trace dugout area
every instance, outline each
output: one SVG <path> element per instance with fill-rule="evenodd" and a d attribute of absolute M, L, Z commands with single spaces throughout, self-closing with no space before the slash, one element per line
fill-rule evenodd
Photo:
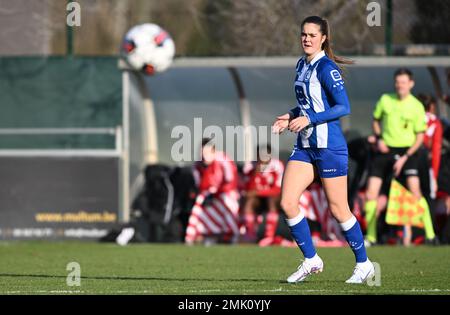
<path fill-rule="evenodd" d="M 220 58 L 180 59 L 165 73 L 150 78 L 123 68 L 116 57 L 4 57 L 0 58 L 0 105 L 3 111 L 0 117 L 0 239 L 99 239 L 117 224 L 129 221 L 131 205 L 145 184 L 144 171 L 147 165 L 158 164 L 187 167 L 191 163 L 174 161 L 170 152 L 177 139 L 171 136 L 174 126 L 185 126 L 192 131 L 196 118 L 202 117 L 202 126 L 216 125 L 225 130 L 226 126 L 269 126 L 275 116 L 286 111 L 295 105 L 292 83 L 296 58 Z M 414 72 L 416 83 L 413 93 L 425 92 L 440 95 L 446 88 L 445 70 L 450 62 L 449 57 L 415 58 L 355 58 L 356 65 L 348 67 L 345 73 L 347 88 L 352 107 L 352 115 L 341 120 L 349 140 L 368 135 L 370 131 L 371 113 L 375 102 L 382 93 L 392 91 L 392 74 L 398 66 L 407 66 Z M 287 134 L 280 137 L 280 158 L 284 160 L 289 156 L 294 136 Z M 200 139 L 193 137 L 191 141 L 191 157 L 195 156 Z M 445 104 L 439 104 L 441 113 L 449 117 Z M 251 149 L 255 144 L 249 141 L 246 145 Z"/>

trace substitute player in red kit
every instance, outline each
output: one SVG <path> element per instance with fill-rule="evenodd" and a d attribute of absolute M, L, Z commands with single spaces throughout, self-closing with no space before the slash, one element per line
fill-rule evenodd
<path fill-rule="evenodd" d="M 271 146 L 267 144 L 265 152 L 261 152 L 260 147 L 257 148 L 257 161 L 245 164 L 243 172 L 247 179 L 245 186 L 245 193 L 246 197 L 243 210 L 244 218 L 244 222 L 246 230 L 245 239 L 248 241 L 255 241 L 257 237 L 256 232 L 257 227 L 256 212 L 255 210 L 263 204 L 267 208 L 266 223 L 264 237 L 265 239 L 274 237 L 278 223 L 279 215 L 278 211 L 281 191 L 282 178 L 284 170 L 284 166 L 283 162 L 271 156 Z"/>
<path fill-rule="evenodd" d="M 194 176 L 198 185 L 199 191 L 188 222 L 188 226 L 186 232 L 185 241 L 188 245 L 206 240 L 233 242 L 238 241 L 239 231 L 238 225 L 239 203 L 239 195 L 237 190 L 238 182 L 238 174 L 236 164 L 224 152 L 216 151 L 215 146 L 210 139 L 203 139 L 202 144 L 202 160 L 198 162 L 194 165 Z"/>
<path fill-rule="evenodd" d="M 436 196 L 437 190 L 438 190 L 437 181 L 441 160 L 442 147 L 443 133 L 443 129 L 442 124 L 440 120 L 436 115 L 437 111 L 437 102 L 435 98 L 429 95 L 421 95 L 417 96 L 424 106 L 426 112 L 426 116 L 427 128 L 424 134 L 423 146 L 427 149 L 429 153 L 428 157 L 431 163 L 431 184 L 430 182 L 432 196 Z"/>

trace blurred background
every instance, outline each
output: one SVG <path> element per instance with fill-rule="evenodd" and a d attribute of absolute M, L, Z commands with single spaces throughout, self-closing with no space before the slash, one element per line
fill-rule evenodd
<path fill-rule="evenodd" d="M 67 55 L 68 41 L 73 41 L 73 53 L 80 55 L 117 55 L 120 43 L 125 32 L 134 25 L 151 21 L 166 28 L 175 40 L 178 56 L 276 56 L 297 55 L 299 51 L 298 25 L 305 16 L 318 15 L 327 18 L 332 26 L 334 47 L 337 52 L 347 55 L 449 55 L 450 20 L 450 5 L 448 1 L 430 0 L 425 2 L 418 0 L 376 0 L 382 11 L 381 26 L 371 27 L 367 25 L 367 5 L 374 1 L 358 0 L 341 1 L 315 0 L 239 0 L 192 0 L 188 1 L 170 0 L 163 1 L 125 0 L 79 0 L 82 17 L 82 27 L 73 28 L 73 37 L 68 37 L 65 15 L 67 0 L 20 0 L 16 1 L 0 0 L 1 55 Z M 391 45 L 390 51 L 386 51 L 385 45 Z"/>
<path fill-rule="evenodd" d="M 183 179 L 191 165 L 172 160 L 171 149 L 175 141 L 171 136 L 172 128 L 181 124 L 193 128 L 194 118 L 202 117 L 204 126 L 251 125 L 269 127 L 275 116 L 293 107 L 295 96 L 292 89 L 295 63 L 301 53 L 299 24 L 308 15 L 318 15 L 328 19 L 331 26 L 333 47 L 336 53 L 353 59 L 357 63 L 346 68 L 346 83 L 352 106 L 352 115 L 341 120 L 348 141 L 364 138 L 371 133 L 372 110 L 381 93 L 393 92 L 393 73 L 400 66 L 411 68 L 417 81 L 413 92 L 432 94 L 437 98 L 438 112 L 444 123 L 449 119 L 448 99 L 450 83 L 450 1 L 384 0 L 375 1 L 353 0 L 165 0 L 80 0 L 81 26 L 67 26 L 67 5 L 73 1 L 55 0 L 0 0 L 0 107 L 0 239 L 59 238 L 94 239 L 113 237 L 110 231 L 134 222 L 142 232 L 141 240 L 164 241 L 181 241 L 193 201 L 187 197 L 196 190 L 183 190 Z M 142 23 L 155 23 L 167 30 L 175 42 L 176 54 L 174 63 L 168 71 L 154 76 L 147 76 L 124 66 L 119 54 L 124 35 L 133 26 Z M 350 160 L 351 199 L 355 197 L 361 185 L 361 161 Z M 287 134 L 280 137 L 279 157 L 285 162 L 291 151 L 294 135 Z M 373 1 L 381 8 L 380 26 L 368 26 L 368 5 Z M 160 184 L 168 178 L 175 188 L 175 196 L 170 194 L 170 187 Z M 191 144 L 192 155 L 198 151 L 198 141 Z"/>

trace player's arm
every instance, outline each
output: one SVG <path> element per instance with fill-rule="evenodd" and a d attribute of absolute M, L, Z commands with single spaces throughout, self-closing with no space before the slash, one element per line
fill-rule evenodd
<path fill-rule="evenodd" d="M 201 194 L 206 197 L 211 194 L 213 194 L 217 192 L 220 184 L 215 181 L 217 180 L 213 179 L 209 179 L 211 180 L 206 179 L 202 184 L 200 188 L 200 194 Z"/>
<path fill-rule="evenodd" d="M 420 133 L 416 133 L 416 138 L 414 144 L 406 151 L 405 155 L 408 157 L 412 156 L 415 152 L 416 153 L 423 143 L 424 137 L 424 132 L 418 132 Z"/>
<path fill-rule="evenodd" d="M 416 139 L 414 143 L 406 152 L 406 153 L 397 160 L 394 165 L 394 171 L 395 177 L 399 175 L 401 170 L 408 159 L 411 156 L 420 148 L 423 142 L 424 137 L 424 133 L 422 132 L 418 132 L 420 133 L 416 133 Z"/>
<path fill-rule="evenodd" d="M 394 171 L 395 177 L 399 175 L 401 170 L 408 159 L 410 157 L 420 148 L 423 142 L 424 136 L 424 132 L 426 129 L 425 114 L 424 110 L 420 107 L 422 109 L 417 112 L 414 123 L 414 130 L 416 134 L 415 142 L 412 146 L 408 148 L 404 155 L 397 160 L 394 165 Z"/>
<path fill-rule="evenodd" d="M 330 108 L 324 111 L 310 114 L 309 120 L 311 124 L 315 125 L 334 120 L 347 115 L 350 114 L 350 105 L 341 74 L 338 68 L 331 64 L 326 64 L 323 68 L 318 71 L 318 79 L 327 96 L 331 99 L 330 104 Z"/>
<path fill-rule="evenodd" d="M 382 95 L 380 99 L 376 102 L 375 108 L 373 112 L 373 118 L 372 127 L 373 135 L 377 141 L 381 138 L 382 130 L 381 121 L 383 114 L 383 107 L 385 95 Z"/>
<path fill-rule="evenodd" d="M 377 139 L 381 138 L 381 127 L 380 120 L 374 118 L 372 124 L 372 128 L 373 134 Z"/>
<path fill-rule="evenodd" d="M 436 128 L 432 139 L 432 166 L 434 178 L 437 180 L 440 166 L 441 158 L 442 142 L 443 134 L 443 130 L 441 122 L 438 120 L 436 124 Z"/>
<path fill-rule="evenodd" d="M 202 169 L 200 165 L 201 164 L 197 162 L 192 166 L 191 171 L 194 179 L 195 185 L 198 189 L 200 187 L 201 179 L 201 173 Z"/>
<path fill-rule="evenodd" d="M 419 106 L 419 109 L 415 116 L 414 125 L 414 131 L 416 134 L 416 138 L 414 144 L 409 148 L 405 154 L 408 157 L 414 154 L 420 148 L 423 143 L 424 137 L 424 131 L 425 133 L 427 127 L 426 120 L 426 115 L 424 110 L 422 106 Z"/>
<path fill-rule="evenodd" d="M 368 142 L 374 145 L 377 150 L 383 153 L 388 153 L 389 149 L 384 142 L 382 138 L 382 126 L 381 121 L 383 114 L 383 103 L 384 103 L 383 99 L 385 96 L 383 95 L 376 104 L 375 109 L 373 113 L 372 130 L 373 134 L 367 138 Z"/>
<path fill-rule="evenodd" d="M 300 115 L 300 109 L 297 105 L 297 107 L 293 108 L 290 110 L 285 114 L 277 117 L 275 121 L 272 126 L 272 132 L 276 133 L 280 133 L 284 131 L 290 125 L 291 121 L 299 117 Z M 309 124 L 309 121 L 307 121 L 306 124 Z M 293 131 L 291 127 L 291 131 Z"/>
<path fill-rule="evenodd" d="M 372 129 L 373 133 L 372 135 L 368 137 L 368 142 L 376 146 L 376 147 L 380 152 L 385 153 L 389 152 L 389 149 L 384 142 L 381 135 L 382 130 L 381 128 L 381 124 L 379 119 L 374 118 L 372 124 Z"/>
<path fill-rule="evenodd" d="M 208 196 L 217 192 L 220 185 L 220 183 L 217 179 L 218 177 L 222 178 L 222 172 L 220 168 L 213 167 L 215 165 L 211 165 L 203 172 L 199 187 L 199 193 L 196 199 L 195 203 L 201 205 Z"/>
<path fill-rule="evenodd" d="M 291 120 L 296 118 L 300 116 L 300 108 L 297 106 L 295 107 L 290 110 L 289 109 L 288 115 L 289 113 L 289 120 Z"/>
<path fill-rule="evenodd" d="M 289 112 L 283 115 L 277 117 L 275 121 L 272 126 L 272 132 L 278 134 L 282 133 L 288 126 L 291 120 L 292 120 L 290 110 Z"/>

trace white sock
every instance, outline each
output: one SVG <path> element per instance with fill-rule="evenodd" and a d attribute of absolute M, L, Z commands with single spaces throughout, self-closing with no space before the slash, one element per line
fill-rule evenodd
<path fill-rule="evenodd" d="M 286 219 L 286 221 L 288 225 L 289 226 L 293 226 L 297 224 L 304 219 L 304 216 L 300 211 L 299 214 L 295 217 L 291 219 Z"/>
<path fill-rule="evenodd" d="M 314 261 L 318 259 L 319 257 L 317 254 L 317 253 L 311 258 L 305 258 L 305 260 L 307 260 Z"/>
<path fill-rule="evenodd" d="M 342 223 L 340 223 L 341 228 L 343 231 L 347 231 L 351 229 L 355 224 L 357 221 L 355 216 L 353 214 L 352 217 L 348 220 Z"/>
<path fill-rule="evenodd" d="M 357 263 L 357 265 L 364 266 L 368 264 L 369 262 L 370 264 L 370 260 L 367 258 L 368 259 L 364 262 L 361 262 Z"/>

